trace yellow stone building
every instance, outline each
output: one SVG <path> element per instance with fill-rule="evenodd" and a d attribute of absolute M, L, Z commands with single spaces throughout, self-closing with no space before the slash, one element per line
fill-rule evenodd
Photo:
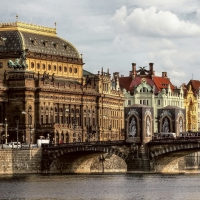
<path fill-rule="evenodd" d="M 198 131 L 198 104 L 197 97 L 195 93 L 194 83 L 193 80 L 191 80 L 184 89 L 185 94 L 184 97 L 184 104 L 186 112 L 186 131 Z"/>
<path fill-rule="evenodd" d="M 93 74 L 84 70 L 82 65 L 84 65 L 82 56 L 74 46 L 69 42 L 57 36 L 56 29 L 17 21 L 16 22 L 0 23 L 0 121 L 1 141 L 4 142 L 6 135 L 5 129 L 6 117 L 8 125 L 8 136 L 7 141 L 16 141 L 36 143 L 36 141 L 40 136 L 49 137 L 54 143 L 65 142 L 83 142 L 88 140 L 96 141 L 119 140 L 124 139 L 123 131 L 124 127 L 124 120 L 123 109 L 124 97 L 119 85 L 118 79 L 111 80 L 111 75 L 107 72 L 102 71 L 97 74 Z"/>

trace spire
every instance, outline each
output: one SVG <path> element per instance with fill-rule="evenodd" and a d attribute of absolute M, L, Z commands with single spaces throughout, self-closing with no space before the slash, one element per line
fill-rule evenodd
<path fill-rule="evenodd" d="M 18 10 L 17 8 L 16 17 L 16 21 L 18 21 Z"/>
<path fill-rule="evenodd" d="M 101 73 L 103 76 L 103 67 L 102 65 Z"/>

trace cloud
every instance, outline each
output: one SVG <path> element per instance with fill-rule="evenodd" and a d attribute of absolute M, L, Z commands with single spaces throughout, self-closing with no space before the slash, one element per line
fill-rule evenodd
<path fill-rule="evenodd" d="M 125 32 L 134 35 L 138 34 L 137 35 L 149 37 L 184 37 L 199 36 L 200 32 L 200 28 L 197 24 L 186 21 L 181 20 L 174 14 L 169 11 L 158 11 L 157 13 L 156 7 L 151 7 L 147 9 L 143 10 L 144 9 L 138 8 L 134 9 L 133 12 L 128 15 L 127 11 L 125 6 L 123 6 L 118 10 L 117 10 L 115 14 L 112 18 L 111 21 L 113 24 L 113 29 L 114 29 L 116 33 L 117 31 L 121 33 Z"/>

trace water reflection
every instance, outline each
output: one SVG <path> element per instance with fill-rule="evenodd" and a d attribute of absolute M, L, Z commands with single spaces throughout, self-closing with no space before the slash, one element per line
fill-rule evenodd
<path fill-rule="evenodd" d="M 170 175 L 148 174 L 139 174 L 101 175 L 41 175 L 10 176 L 0 176 L 0 199 L 26 199 L 30 200 L 51 199 L 55 200 L 59 199 L 76 200 L 130 200 L 134 199 L 149 200 L 166 200 L 173 200 L 182 199 L 195 200 L 200 199 L 199 182 L 200 175 Z"/>

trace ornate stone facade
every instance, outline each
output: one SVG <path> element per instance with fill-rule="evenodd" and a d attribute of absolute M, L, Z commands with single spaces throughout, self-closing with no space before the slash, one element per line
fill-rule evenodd
<path fill-rule="evenodd" d="M 4 142 L 5 137 L 5 118 L 7 118 L 8 126 L 8 142 L 18 140 L 22 142 L 28 142 L 35 143 L 40 136 L 49 137 L 53 143 L 66 142 L 74 142 L 108 140 L 119 140 L 124 139 L 123 130 L 124 123 L 123 110 L 124 97 L 123 93 L 117 85 L 119 85 L 118 80 L 112 80 L 109 72 L 103 72 L 95 74 L 83 70 L 83 57 L 71 43 L 56 36 L 56 28 L 50 28 L 24 23 L 18 21 L 14 23 L 0 23 L 0 30 L 0 48 L 0 126 L 1 142 Z M 22 68 L 22 60 L 26 65 Z"/>
<path fill-rule="evenodd" d="M 167 75 L 167 72 L 162 72 L 162 76 L 156 76 L 153 67 L 155 63 L 149 63 L 149 71 L 144 67 L 140 67 L 140 69 L 136 70 L 136 63 L 132 63 L 132 69 L 130 72 L 129 76 L 123 76 L 119 77 L 119 82 L 121 87 L 124 88 L 125 102 L 125 106 L 137 104 L 145 105 L 153 107 L 154 113 L 154 131 L 158 133 L 157 118 L 157 110 L 165 107 L 169 105 L 172 106 L 177 106 L 184 109 L 184 92 L 182 86 L 178 88 L 173 85 Z"/>

